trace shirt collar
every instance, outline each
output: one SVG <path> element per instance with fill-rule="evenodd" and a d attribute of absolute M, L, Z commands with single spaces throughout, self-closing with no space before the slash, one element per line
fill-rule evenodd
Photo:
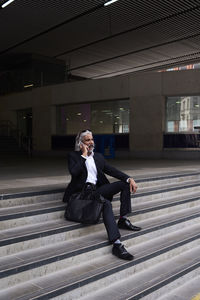
<path fill-rule="evenodd" d="M 93 157 L 94 156 L 94 152 L 90 152 L 92 153 L 88 156 L 87 154 L 87 157 Z"/>

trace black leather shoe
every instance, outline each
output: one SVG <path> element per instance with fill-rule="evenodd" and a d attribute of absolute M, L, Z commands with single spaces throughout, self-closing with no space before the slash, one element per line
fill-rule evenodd
<path fill-rule="evenodd" d="M 121 243 L 119 244 L 114 243 L 113 246 L 112 250 L 112 254 L 118 257 L 119 258 L 126 260 L 133 260 L 134 256 L 129 253 Z"/>
<path fill-rule="evenodd" d="M 140 231 L 141 229 L 141 227 L 135 226 L 126 218 L 120 218 L 118 222 L 118 227 L 121 229 L 125 229 L 135 231 Z"/>

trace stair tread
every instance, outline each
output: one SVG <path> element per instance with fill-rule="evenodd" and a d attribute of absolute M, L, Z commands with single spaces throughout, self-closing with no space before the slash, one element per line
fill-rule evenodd
<path fill-rule="evenodd" d="M 153 266 L 145 270 L 129 276 L 129 277 L 123 280 L 118 281 L 103 289 L 95 291 L 91 295 L 87 295 L 87 300 L 96 300 L 105 299 L 107 295 L 114 295 L 108 299 L 118 300 L 131 299 L 138 299 L 144 297 L 148 289 L 153 290 L 157 287 L 162 287 L 163 281 L 168 281 L 171 277 L 175 276 L 179 273 L 183 272 L 186 268 L 190 268 L 193 264 L 198 264 L 200 260 L 200 246 L 198 246 L 193 249 L 187 251 L 178 255 L 178 256 L 171 258 L 166 261 L 158 263 L 156 266 Z M 167 297 L 156 298 L 159 300 L 179 299 L 180 298 L 174 298 L 165 296 Z M 199 284 L 199 277 L 197 280 L 195 277 L 194 281 L 198 292 Z M 189 299 L 193 291 L 190 290 L 185 299 Z M 86 300 L 86 297 L 81 297 L 81 300 Z M 181 295 L 181 299 L 184 300 Z M 179 297 L 181 294 L 179 292 Z M 198 289 L 197 287 L 198 283 Z M 181 288 L 178 289 L 181 290 Z"/>
<path fill-rule="evenodd" d="M 11 189 L 10 187 L 9 189 L 2 191 L 0 189 L 0 198 L 1 200 L 14 199 L 16 196 L 17 198 L 22 197 L 37 196 L 37 195 L 41 196 L 43 195 L 55 193 L 59 193 L 64 192 L 64 188 L 66 188 L 66 184 L 55 184 L 51 185 L 47 184 L 49 185 L 34 186 L 22 188 L 20 187 L 16 188 L 16 187 Z"/>
<path fill-rule="evenodd" d="M 132 262 L 121 260 L 112 255 L 111 251 L 112 247 L 107 240 L 107 235 L 101 219 L 99 224 L 89 226 L 65 220 L 62 214 L 66 206 L 62 201 L 62 194 L 68 184 L 47 185 L 0 191 L 0 201 L 4 199 L 2 206 L 11 205 L 0 210 L 0 223 L 5 229 L 12 226 L 16 227 L 0 230 L 0 278 L 2 278 L 0 294 L 0 299 L 7 299 L 12 300 L 47 299 L 61 295 L 62 299 L 76 295 L 74 299 L 83 296 L 81 300 L 97 300 L 103 297 L 110 300 L 138 299 L 153 292 L 152 288 L 160 288 L 163 282 L 167 285 L 173 277 L 179 276 L 200 268 L 200 248 L 199 244 L 200 234 L 200 180 L 200 172 L 191 170 L 184 172 L 169 172 L 137 176 L 138 192 L 133 195 L 133 210 L 129 217 L 132 223 L 142 227 L 142 231 L 134 232 L 126 230 L 119 230 L 129 252 L 134 254 L 135 258 Z M 120 200 L 118 194 L 113 200 L 113 208 L 116 219 L 118 217 Z M 46 219 L 42 215 L 47 215 Z"/>
<path fill-rule="evenodd" d="M 169 178 L 170 179 L 178 177 L 178 178 L 182 178 L 195 175 L 200 175 L 200 172 L 196 170 L 187 170 L 185 171 L 178 172 L 174 171 L 170 171 L 166 172 L 166 170 L 163 174 L 163 171 L 162 171 L 158 173 L 153 172 L 152 174 L 147 174 L 149 175 L 144 174 L 138 175 L 136 179 L 140 181 L 144 181 L 144 180 L 148 182 L 148 181 L 157 180 L 155 181 Z"/>
<path fill-rule="evenodd" d="M 133 267 L 145 260 L 152 255 L 160 255 L 160 250 L 165 251 L 174 246 L 175 247 L 183 241 L 185 243 L 192 238 L 191 237 L 196 235 L 199 237 L 199 233 L 200 225 L 195 225 L 172 234 L 168 234 L 167 236 L 155 239 L 147 243 L 143 243 L 140 245 L 130 247 L 131 253 L 135 248 L 135 260 L 130 262 L 126 262 L 115 257 L 110 253 L 99 258 L 89 261 L 89 264 L 85 263 L 77 266 L 58 271 L 53 274 L 48 275 L 35 279 L 23 284 L 24 287 L 33 285 L 38 287 L 38 290 L 34 296 L 37 296 L 50 291 L 69 287 L 70 290 L 73 284 L 75 288 L 90 282 L 91 275 L 94 279 L 92 280 L 104 277 L 121 270 Z M 178 266 L 174 263 L 170 265 L 175 268 L 176 272 L 190 266 L 195 263 L 199 262 L 200 256 L 200 247 L 197 247 L 184 253 L 185 257 L 184 263 L 181 259 L 180 256 L 173 258 L 173 262 L 178 259 L 179 263 Z M 6 291 L 1 290 L 0 295 L 7 292 L 7 296 L 19 287 L 15 286 L 14 288 L 10 288 Z M 159 276 L 155 277 L 157 281 L 163 279 L 162 275 L 161 277 L 160 270 L 163 274 L 163 268 L 159 267 Z M 134 288 L 137 293 L 142 288 L 140 280 L 139 287 L 134 284 Z M 22 296 L 24 293 L 23 289 L 20 288 Z M 169 276 L 169 270 L 164 272 Z M 147 284 L 152 284 L 152 279 L 150 283 L 147 279 Z M 170 276 L 172 271 L 170 267 Z M 30 298 L 21 298 L 25 300 Z M 146 274 L 149 270 L 145 270 Z M 32 293 L 30 297 L 34 297 Z M 169 261 L 167 265 L 169 265 Z"/>
<path fill-rule="evenodd" d="M 186 182 L 174 183 L 165 184 L 165 186 L 163 189 L 162 185 L 156 186 L 154 186 L 150 188 L 149 187 L 139 188 L 136 195 L 135 196 L 137 197 L 141 195 L 139 194 L 144 194 L 146 193 L 158 191 L 159 192 L 165 191 L 169 191 L 171 189 L 183 189 L 187 188 L 191 186 L 196 186 L 200 185 L 200 183 L 199 179 L 197 180 L 190 180 Z"/>
<path fill-rule="evenodd" d="M 200 196 L 199 191 L 197 192 L 181 195 L 171 197 L 173 196 L 171 196 L 167 198 L 162 199 L 151 200 L 145 201 L 141 203 L 135 203 L 133 209 L 133 210 L 135 213 L 138 209 L 139 211 L 143 209 L 153 208 L 158 206 L 161 207 L 171 204 L 180 204 L 181 202 L 188 201 L 195 199 L 200 199 Z"/>
<path fill-rule="evenodd" d="M 191 279 L 181 286 L 180 286 L 176 288 L 172 291 L 158 298 L 157 300 L 177 300 L 181 299 L 182 300 L 186 300 L 190 299 L 197 300 L 200 298 L 199 279 L 200 279 L 198 274 L 196 278 Z M 195 297 L 196 295 L 196 299 Z"/>
<path fill-rule="evenodd" d="M 36 211 L 41 214 L 43 209 L 44 210 L 51 210 L 54 206 L 54 208 L 58 208 L 59 207 L 64 209 L 66 205 L 67 204 L 63 204 L 62 200 L 59 201 L 58 199 L 56 200 L 46 201 L 37 203 L 29 204 L 17 205 L 9 207 L 1 208 L 0 213 L 0 220 L 6 218 L 6 216 L 11 216 L 12 214 L 14 218 L 18 214 L 24 214 L 24 215 L 29 212 Z M 164 189 L 157 189 L 151 188 L 143 192 L 137 192 L 139 193 L 132 196 L 133 198 L 140 197 L 144 196 L 144 193 L 151 193 L 153 194 L 154 192 L 159 190 L 159 192 L 166 190 Z M 170 196 L 170 198 L 175 200 L 175 199 L 179 200 L 180 198 L 185 199 L 185 195 L 180 195 L 182 196 L 173 196 L 175 197 Z M 140 204 L 142 206 L 148 206 L 147 201 L 146 201 L 142 204 Z M 198 195 L 199 192 L 195 192 L 191 193 L 190 191 L 190 194 L 194 195 Z M 153 204 L 153 200 L 148 200 L 149 204 L 149 205 Z M 168 201 L 168 197 L 167 199 L 163 199 L 162 198 L 162 202 Z M 159 201 L 161 201 L 159 198 L 158 200 L 154 200 L 156 204 Z M 198 183 L 200 186 L 200 182 L 194 181 L 196 182 L 193 181 L 194 184 Z M 119 200 L 119 197 L 115 197 L 114 200 Z M 139 207 L 138 203 L 134 205 L 137 207 Z M 187 195 L 185 192 L 183 193 Z"/>
<path fill-rule="evenodd" d="M 0 220 L 2 216 L 3 217 L 5 217 L 7 215 L 11 215 L 24 214 L 24 216 L 26 212 L 36 211 L 47 210 L 52 208 L 56 208 L 60 207 L 64 209 L 65 206 L 66 208 L 66 204 L 65 204 L 59 200 L 56 200 L 48 202 L 35 204 L 22 205 L 11 207 L 1 208 L 0 213 Z"/>
<path fill-rule="evenodd" d="M 35 204 L 30 204 L 15 206 L 11 207 L 1 208 L 0 213 L 0 221 L 3 220 L 19 217 L 23 217 L 31 215 L 31 213 L 36 214 L 40 214 L 57 211 L 58 209 L 60 210 L 64 210 L 66 206 L 67 205 L 60 200 L 50 200 L 52 201 L 48 202 L 47 201 Z M 193 197 L 197 200 L 198 197 L 200 200 L 200 197 L 199 192 L 193 192 L 193 193 L 175 196 L 171 196 L 167 198 L 163 199 L 150 200 L 144 201 L 141 203 L 135 203 L 132 211 L 136 213 L 139 212 L 140 214 L 140 210 L 146 210 L 150 208 L 162 207 L 172 204 L 170 205 L 180 204 L 180 202 L 189 201 L 193 201 Z M 117 212 L 118 206 L 116 209 L 116 206 L 114 210 L 116 210 Z M 119 198 L 115 199 L 113 200 L 119 200 L 117 199 Z M 119 207 L 119 203 L 118 201 L 118 205 Z M 134 195 L 133 198 L 134 200 Z"/>
<path fill-rule="evenodd" d="M 52 232 L 55 232 L 61 230 L 59 229 L 66 230 L 70 230 L 85 227 L 82 224 L 69 221 L 68 221 L 63 218 L 63 219 L 52 221 L 48 221 L 41 223 L 33 224 L 31 225 L 21 226 L 14 228 L 3 230 L 1 231 L 0 236 L 0 243 L 7 240 L 10 240 L 19 238 L 23 236 L 25 238 L 30 236 L 44 233 L 48 234 L 52 234 Z M 159 216 L 149 220 L 153 223 L 157 220 L 161 219 L 160 218 L 164 220 L 164 219 L 173 220 L 175 215 L 176 218 L 181 217 L 179 218 L 189 216 L 190 214 L 194 214 L 199 212 L 200 211 L 200 207 L 198 204 L 197 206 L 190 208 L 179 210 L 181 211 L 171 213 L 171 214 Z M 134 216 L 134 210 L 130 215 Z M 97 225 L 94 226 L 98 226 L 98 223 Z M 148 222 L 148 220 L 145 221 Z"/>
<path fill-rule="evenodd" d="M 68 183 L 66 181 L 66 184 L 42 185 L 40 186 L 32 186 L 21 188 L 12 188 L 1 190 L 0 191 L 0 199 L 6 198 L 9 196 L 11 197 L 16 195 L 18 197 L 20 196 L 25 197 L 32 194 L 34 197 L 34 194 L 38 194 L 45 192 L 52 193 L 55 189 L 59 192 L 63 192 L 66 187 Z M 200 173 L 199 172 L 195 172 L 187 171 L 188 172 L 183 172 L 179 173 L 175 172 L 168 172 L 164 174 L 165 175 L 159 173 L 149 177 L 149 176 L 142 175 L 135 177 L 135 180 L 139 183 L 152 181 L 163 180 L 170 178 L 175 178 L 191 176 L 200 175 Z M 10 192 L 12 189 L 12 193 Z M 113 181 L 113 179 L 110 180 Z"/>
<path fill-rule="evenodd" d="M 89 249 L 94 246 L 96 247 L 100 247 L 104 246 L 108 244 L 107 240 L 105 240 L 105 231 L 104 229 L 99 232 L 94 233 L 96 234 L 91 234 L 83 238 L 78 238 L 68 241 L 60 242 L 55 245 L 51 245 L 29 250 L 19 252 L 16 254 L 8 256 L 5 258 L 0 258 L 0 272 L 4 272 L 7 268 L 12 267 L 10 268 L 18 267 L 23 264 L 36 262 L 42 260 L 48 260 L 52 257 L 65 255 L 63 256 L 72 255 L 85 249 Z M 131 232 L 127 230 L 121 230 L 121 234 L 124 239 L 128 238 L 129 239 L 138 235 L 145 234 L 154 228 L 160 229 L 163 224 L 170 222 L 170 218 L 167 216 L 162 218 L 154 218 L 145 224 L 143 223 L 142 229 L 139 233 Z M 192 227 L 200 229 L 200 225 L 195 225 Z M 172 220 L 177 220 L 177 215 L 174 215 Z M 191 235 L 190 229 L 191 231 L 192 225 L 189 229 Z M 189 230 L 186 227 L 185 231 Z M 18 259 L 15 261 L 16 257 Z"/>

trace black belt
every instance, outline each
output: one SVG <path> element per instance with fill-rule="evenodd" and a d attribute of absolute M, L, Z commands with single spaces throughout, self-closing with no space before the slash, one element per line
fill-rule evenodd
<path fill-rule="evenodd" d="M 96 190 L 96 184 L 90 183 L 91 182 L 86 182 L 85 186 L 86 190 Z"/>

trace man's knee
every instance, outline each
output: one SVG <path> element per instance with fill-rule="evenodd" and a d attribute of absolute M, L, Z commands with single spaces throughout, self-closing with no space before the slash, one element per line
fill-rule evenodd
<path fill-rule="evenodd" d="M 124 190 L 129 189 L 129 183 L 121 181 L 120 180 L 121 189 Z"/>
<path fill-rule="evenodd" d="M 103 206 L 104 210 L 105 209 L 111 208 L 112 210 L 112 206 L 111 201 L 110 201 L 107 199 L 106 198 Z"/>

